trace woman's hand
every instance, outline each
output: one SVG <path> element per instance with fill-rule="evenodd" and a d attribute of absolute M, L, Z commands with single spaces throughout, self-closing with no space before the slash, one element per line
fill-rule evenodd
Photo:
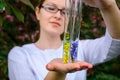
<path fill-rule="evenodd" d="M 83 2 L 87 5 L 92 6 L 90 7 L 95 7 L 101 9 L 106 9 L 110 7 L 114 2 L 115 4 L 115 0 L 83 0 Z"/>
<path fill-rule="evenodd" d="M 63 73 L 69 73 L 82 70 L 83 69 L 88 69 L 92 68 L 92 65 L 86 62 L 83 62 L 77 61 L 73 63 L 70 63 L 64 64 L 62 59 L 61 58 L 57 58 L 53 60 L 46 65 L 46 67 L 49 71 L 53 71 Z"/>
<path fill-rule="evenodd" d="M 50 70 L 49 71 L 47 75 L 44 80 L 65 80 L 66 75 L 67 73 L 71 73 L 77 71 L 79 71 L 83 69 L 88 69 L 92 68 L 92 65 L 86 62 L 83 62 L 77 61 L 73 63 L 70 63 L 64 64 L 62 59 L 61 58 L 58 58 L 54 59 L 46 65 L 46 69 Z"/>
<path fill-rule="evenodd" d="M 109 33 L 110 34 L 112 38 L 117 39 L 119 39 L 120 41 L 120 11 L 116 3 L 116 0 L 83 0 L 83 1 L 85 4 L 90 6 L 93 7 L 99 8 L 99 9 L 101 13 L 107 28 Z"/>

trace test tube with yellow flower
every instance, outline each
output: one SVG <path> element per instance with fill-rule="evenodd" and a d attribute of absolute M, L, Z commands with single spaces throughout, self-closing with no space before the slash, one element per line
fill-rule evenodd
<path fill-rule="evenodd" d="M 65 3 L 66 7 L 65 5 L 66 9 L 65 16 L 65 24 L 64 33 L 63 48 L 63 62 L 66 63 L 73 62 L 77 59 L 78 47 L 80 32 L 81 21 L 82 11 L 82 0 L 66 0 L 66 5 Z M 67 21 L 69 22 L 66 22 Z"/>

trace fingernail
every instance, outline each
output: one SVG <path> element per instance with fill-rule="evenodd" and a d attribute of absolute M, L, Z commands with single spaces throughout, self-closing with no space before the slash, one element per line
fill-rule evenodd
<path fill-rule="evenodd" d="M 89 68 L 87 66 L 83 66 L 82 68 Z"/>

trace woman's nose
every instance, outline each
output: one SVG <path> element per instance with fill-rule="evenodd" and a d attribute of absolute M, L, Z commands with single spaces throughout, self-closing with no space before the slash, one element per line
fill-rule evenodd
<path fill-rule="evenodd" d="M 53 15 L 57 18 L 61 18 L 62 16 L 60 11 L 57 12 Z"/>

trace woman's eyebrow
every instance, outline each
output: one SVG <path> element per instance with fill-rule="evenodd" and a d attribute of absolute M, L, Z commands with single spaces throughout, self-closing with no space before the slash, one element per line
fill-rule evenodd
<path fill-rule="evenodd" d="M 57 7 L 57 5 L 53 3 L 49 2 L 44 4 L 49 5 Z"/>
<path fill-rule="evenodd" d="M 66 9 L 65 6 L 63 6 L 60 8 L 57 4 L 49 2 L 45 3 L 45 5 L 48 5 L 56 7 L 60 9 Z M 67 8 L 68 10 L 70 9 L 68 8 Z"/>

